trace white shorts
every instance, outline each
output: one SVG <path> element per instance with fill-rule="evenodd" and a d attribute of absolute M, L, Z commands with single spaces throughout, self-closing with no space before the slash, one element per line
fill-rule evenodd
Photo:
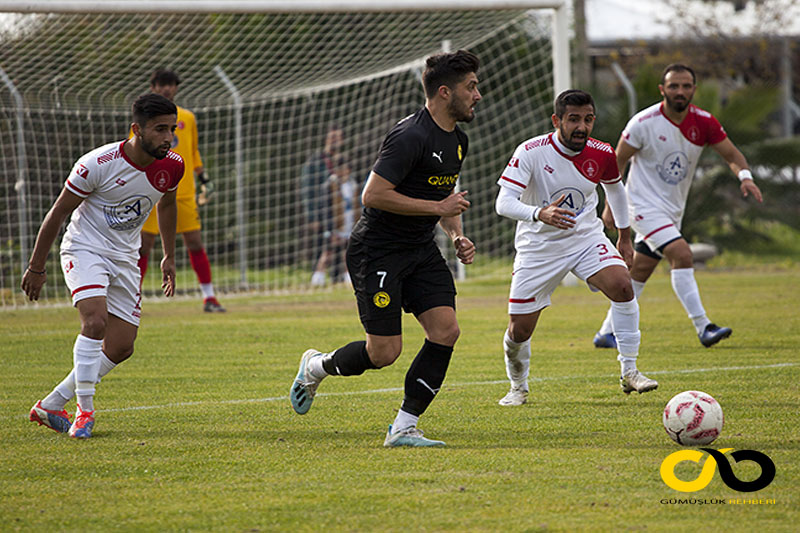
<path fill-rule="evenodd" d="M 563 257 L 542 259 L 533 254 L 516 254 L 510 291 L 508 311 L 512 315 L 533 313 L 550 305 L 550 297 L 570 270 L 579 278 L 584 281 L 601 270 L 609 266 L 618 265 L 627 268 L 626 264 L 616 248 L 603 233 L 584 241 L 585 246 L 574 253 Z M 596 289 L 589 284 L 592 291 Z"/>
<path fill-rule="evenodd" d="M 676 223 L 664 213 L 650 212 L 652 213 L 641 213 L 632 215 L 631 226 L 636 233 L 635 240 L 636 244 L 644 241 L 647 245 L 654 253 L 658 253 L 659 248 L 677 239 L 682 238 L 680 231 L 680 222 Z"/>
<path fill-rule="evenodd" d="M 71 292 L 73 305 L 87 297 L 105 296 L 108 313 L 139 327 L 141 313 L 140 270 L 136 262 L 115 261 L 88 251 L 61 252 L 61 264 L 66 284 Z"/>

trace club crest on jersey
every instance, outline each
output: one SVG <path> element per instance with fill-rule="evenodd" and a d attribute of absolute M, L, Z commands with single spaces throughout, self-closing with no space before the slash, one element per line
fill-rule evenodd
<path fill-rule="evenodd" d="M 519 168 L 519 159 L 515 157 L 512 157 L 509 161 L 509 162 L 507 166 L 514 168 Z"/>
<path fill-rule="evenodd" d="M 698 127 L 694 125 L 692 125 L 688 130 L 687 135 L 689 140 L 693 141 L 691 142 L 697 143 L 700 137 L 700 132 Z"/>
<path fill-rule="evenodd" d="M 109 228 L 119 231 L 124 231 L 134 229 L 142 225 L 152 209 L 153 203 L 149 197 L 144 195 L 134 195 L 122 201 L 118 204 L 114 206 L 103 206 L 104 215 Z"/>
<path fill-rule="evenodd" d="M 571 187 L 566 187 L 558 190 L 551 194 L 549 199 L 545 204 L 545 206 L 557 201 L 563 194 L 566 197 L 556 206 L 560 208 L 568 209 L 574 212 L 576 217 L 583 212 L 586 202 L 586 198 L 582 192 L 579 189 Z"/>
<path fill-rule="evenodd" d="M 582 171 L 589 179 L 594 178 L 597 174 L 599 170 L 599 166 L 597 162 L 591 159 L 587 159 L 581 166 Z"/>
<path fill-rule="evenodd" d="M 689 169 L 689 161 L 687 156 L 681 152 L 673 152 L 666 157 L 661 165 L 656 165 L 657 172 L 662 180 L 667 183 L 673 185 L 678 184 L 687 177 Z"/>
<path fill-rule="evenodd" d="M 153 179 L 153 183 L 156 188 L 160 190 L 165 190 L 170 181 L 170 176 L 169 172 L 163 169 L 159 169 L 156 173 Z"/>

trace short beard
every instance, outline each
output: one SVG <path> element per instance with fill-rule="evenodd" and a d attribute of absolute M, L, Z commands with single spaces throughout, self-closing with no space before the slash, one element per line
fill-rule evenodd
<path fill-rule="evenodd" d="M 142 139 L 142 149 L 149 155 L 159 160 L 163 159 L 168 155 L 169 149 L 161 153 L 158 148 L 148 143 Z"/>
<path fill-rule="evenodd" d="M 588 134 L 585 138 L 584 136 L 582 144 L 577 144 L 569 139 L 567 137 L 566 133 L 563 128 L 559 130 L 561 132 L 560 139 L 564 146 L 576 152 L 582 151 L 585 147 L 588 139 Z"/>
<path fill-rule="evenodd" d="M 691 99 L 682 102 L 678 102 L 667 97 L 667 104 L 674 112 L 681 113 L 687 109 L 691 101 Z"/>
<path fill-rule="evenodd" d="M 456 100 L 451 100 L 448 104 L 447 110 L 451 117 L 458 122 L 463 122 L 467 123 L 472 121 L 474 118 L 474 112 L 471 112 L 468 106 L 464 109 L 458 104 Z"/>

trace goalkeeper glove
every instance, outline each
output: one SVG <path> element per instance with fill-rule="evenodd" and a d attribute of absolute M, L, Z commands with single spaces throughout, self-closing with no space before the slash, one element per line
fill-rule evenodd
<path fill-rule="evenodd" d="M 213 194 L 214 190 L 212 182 L 206 177 L 204 172 L 202 172 L 197 175 L 197 179 L 200 183 L 200 189 L 199 193 L 197 197 L 197 204 L 200 206 L 206 205 L 210 200 Z"/>

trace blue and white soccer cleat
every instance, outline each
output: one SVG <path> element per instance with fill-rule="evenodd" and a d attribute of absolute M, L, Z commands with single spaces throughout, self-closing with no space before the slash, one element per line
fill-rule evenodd
<path fill-rule="evenodd" d="M 617 348 L 617 342 L 614 333 L 602 334 L 598 332 L 594 337 L 593 342 L 594 346 L 598 348 Z"/>
<path fill-rule="evenodd" d="M 91 437 L 94 424 L 94 411 L 83 411 L 79 405 L 75 420 L 69 430 L 69 436 L 74 438 L 85 439 Z"/>
<path fill-rule="evenodd" d="M 68 432 L 71 426 L 70 415 L 66 410 L 58 411 L 43 409 L 41 399 L 31 409 L 29 417 L 30 421 L 36 422 L 40 425 L 43 425 L 58 432 L 64 433 Z"/>
<path fill-rule="evenodd" d="M 713 323 L 711 323 L 706 326 L 704 330 L 698 337 L 702 345 L 706 347 L 709 347 L 717 343 L 723 339 L 730 337 L 732 333 L 731 328 L 725 327 L 720 327 Z"/>
<path fill-rule="evenodd" d="M 311 406 L 318 386 L 320 381 L 313 377 L 308 369 L 308 361 L 313 357 L 320 355 L 322 353 L 313 349 L 309 349 L 304 352 L 300 364 L 298 373 L 292 384 L 290 391 L 290 401 L 295 412 L 301 415 L 307 413 Z"/>
<path fill-rule="evenodd" d="M 423 432 L 415 427 L 410 427 L 399 431 L 393 434 L 392 431 L 392 425 L 389 425 L 388 431 L 384 443 L 384 447 L 399 447 L 403 446 L 412 447 L 438 447 L 445 446 L 445 442 L 441 441 L 428 439 L 423 437 Z"/>

